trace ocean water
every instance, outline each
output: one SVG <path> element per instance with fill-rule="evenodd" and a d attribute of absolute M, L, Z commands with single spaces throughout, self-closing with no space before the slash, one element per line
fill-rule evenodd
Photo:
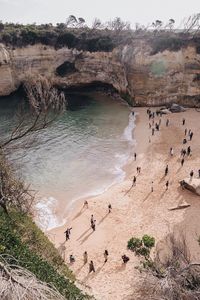
<path fill-rule="evenodd" d="M 70 97 L 70 108 L 49 127 L 39 132 L 32 143 L 31 147 L 26 148 L 21 142 L 9 155 L 19 174 L 25 179 L 27 183 L 31 183 L 32 188 L 37 191 L 38 204 L 36 205 L 37 211 L 37 222 L 45 229 L 52 228 L 62 224 L 65 220 L 70 209 L 77 200 L 85 197 L 102 193 L 112 185 L 124 179 L 125 174 L 123 167 L 132 154 L 134 142 L 133 136 L 134 118 L 128 106 L 125 102 L 108 97 L 104 95 L 96 94 L 90 95 L 78 95 Z M 1 136 L 5 135 L 13 126 L 13 118 L 19 99 L 15 97 L 0 100 L 0 132 Z"/>

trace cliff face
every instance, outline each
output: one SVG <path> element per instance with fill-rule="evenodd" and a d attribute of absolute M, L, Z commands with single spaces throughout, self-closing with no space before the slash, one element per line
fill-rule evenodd
<path fill-rule="evenodd" d="M 136 105 L 155 105 L 173 102 L 181 103 L 191 105 L 200 100 L 200 56 L 192 46 L 182 49 L 176 52 L 168 51 L 151 55 L 151 47 L 144 40 L 139 40 L 137 43 L 114 49 L 113 52 L 99 52 L 91 53 L 64 48 L 57 50 L 53 48 L 42 45 L 29 46 L 24 48 L 8 49 L 4 45 L 0 45 L 0 96 L 7 95 L 16 90 L 19 86 L 29 74 L 41 74 L 51 76 L 57 84 L 63 87 L 84 85 L 96 82 L 100 82 L 110 84 L 120 92 L 128 96 Z M 62 70 L 61 75 L 57 70 Z"/>

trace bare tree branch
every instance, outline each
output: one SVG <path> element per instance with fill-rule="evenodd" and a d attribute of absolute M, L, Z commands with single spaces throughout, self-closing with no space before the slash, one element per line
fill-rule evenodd
<path fill-rule="evenodd" d="M 30 272 L 24 268 L 20 267 L 17 263 L 13 264 L 9 263 L 11 257 L 5 256 L 0 255 L 0 298 L 3 300 L 17 300 L 21 299 L 28 300 L 33 300 L 37 299 L 46 300 L 64 300 L 64 297 L 56 290 L 54 286 L 45 283 L 38 280 L 35 275 Z M 12 256 L 12 261 L 15 259 Z"/>

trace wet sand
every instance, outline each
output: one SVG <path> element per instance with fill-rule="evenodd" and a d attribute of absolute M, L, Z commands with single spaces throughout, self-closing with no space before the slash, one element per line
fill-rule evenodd
<path fill-rule="evenodd" d="M 179 180 L 189 176 L 189 172 L 193 169 L 197 178 L 197 172 L 200 167 L 200 114 L 193 109 L 181 113 L 165 115 L 161 119 L 161 129 L 152 136 L 149 127 L 149 121 L 145 108 L 135 108 L 134 111 L 138 113 L 136 117 L 136 127 L 134 131 L 134 136 L 137 143 L 136 148 L 137 157 L 136 161 L 131 160 L 126 168 L 127 174 L 126 178 L 123 182 L 112 187 L 102 195 L 88 199 L 89 209 L 83 208 L 83 202 L 78 202 L 70 213 L 67 224 L 46 232 L 59 250 L 68 265 L 69 263 L 69 255 L 73 254 L 76 260 L 74 264 L 70 266 L 76 276 L 78 285 L 84 290 L 99 300 L 142 299 L 139 287 L 143 279 L 143 275 L 135 267 L 139 265 L 139 259 L 127 249 L 127 241 L 133 236 L 142 237 L 145 233 L 154 236 L 157 243 L 164 242 L 166 235 L 176 230 L 180 230 L 185 233 L 187 239 L 190 244 L 191 252 L 194 259 L 200 257 L 200 248 L 196 240 L 200 234 L 200 224 L 199 220 L 200 206 L 200 197 L 180 188 Z M 194 133 L 192 141 L 187 143 L 185 148 L 190 145 L 192 150 L 192 156 L 187 158 L 182 168 L 180 162 L 180 151 L 183 146 L 182 142 L 185 128 L 191 129 Z M 89 266 L 83 264 L 83 252 L 88 251 L 88 260 L 93 260 L 96 272 L 88 275 Z M 185 209 L 169 210 L 186 200 L 191 206 Z M 72 227 L 70 240 L 66 242 L 64 232 L 67 227 Z M 90 228 L 90 220 L 92 213 L 96 222 L 96 232 Z M 126 253 L 131 260 L 124 266 L 120 257 Z M 103 254 L 106 248 L 109 253 L 108 261 L 105 265 Z M 131 189 L 133 175 L 137 176 L 136 186 Z M 174 147 L 174 156 L 170 158 L 169 151 L 170 147 Z M 169 174 L 165 178 L 164 173 L 167 163 L 169 167 Z M 169 191 L 165 190 L 165 183 L 169 179 Z M 141 167 L 141 174 L 137 175 L 136 170 L 137 166 Z M 112 213 L 108 213 L 108 203 L 112 205 Z M 182 117 L 186 118 L 186 125 L 182 126 Z M 169 128 L 165 125 L 167 117 L 170 121 Z M 152 180 L 154 189 L 153 194 L 151 190 Z M 160 119 L 156 116 L 155 122 Z"/>

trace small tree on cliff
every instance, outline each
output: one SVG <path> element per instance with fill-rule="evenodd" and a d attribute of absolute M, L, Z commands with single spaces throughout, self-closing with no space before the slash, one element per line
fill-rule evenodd
<path fill-rule="evenodd" d="M 152 23 L 152 27 L 154 28 L 154 33 L 156 33 L 162 28 L 163 24 L 164 23 L 160 20 L 156 20 Z"/>

